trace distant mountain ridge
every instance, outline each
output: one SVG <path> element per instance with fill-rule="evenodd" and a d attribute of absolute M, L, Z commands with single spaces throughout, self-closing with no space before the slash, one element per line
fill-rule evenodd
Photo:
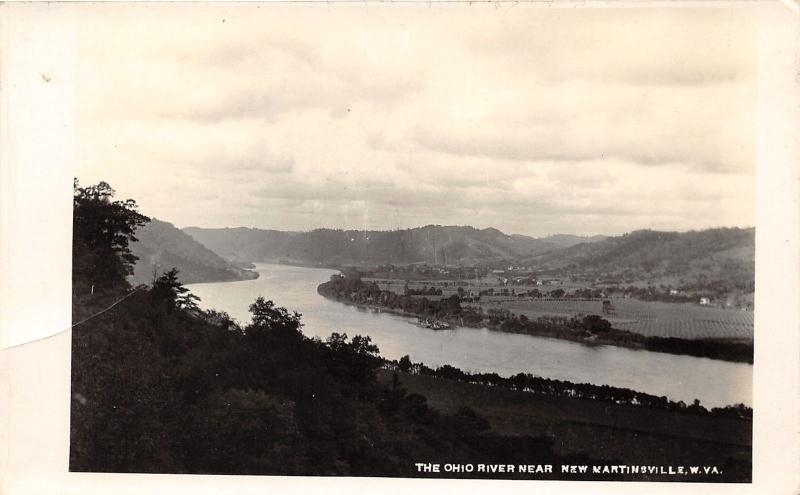
<path fill-rule="evenodd" d="M 291 232 L 245 228 L 208 229 L 188 226 L 184 231 L 216 253 L 230 260 L 283 262 L 331 266 L 335 265 L 427 263 L 431 264 L 504 266 L 511 263 L 539 272 L 615 285 L 645 284 L 708 288 L 716 292 L 734 291 L 751 294 L 754 290 L 755 266 L 755 228 L 721 228 L 684 232 L 667 232 L 641 230 L 614 237 L 599 236 L 585 237 L 558 234 L 538 239 L 522 235 L 508 235 L 494 228 L 478 229 L 471 226 L 429 226 L 393 231 L 367 231 L 319 229 L 308 232 Z"/>
<path fill-rule="evenodd" d="M 560 235 L 536 239 L 522 235 L 508 235 L 494 228 L 478 229 L 468 226 L 451 226 L 429 225 L 423 227 L 391 231 L 369 231 L 318 229 L 307 232 L 291 232 L 246 228 L 234 228 L 212 229 L 189 227 L 182 230 L 226 259 L 241 261 L 277 261 L 316 264 L 402 263 L 463 264 L 487 263 L 510 260 L 543 253 L 577 244 L 604 240 L 604 236 L 586 237 Z"/>
<path fill-rule="evenodd" d="M 612 237 L 590 244 L 577 244 L 560 250 L 527 257 L 523 260 L 541 270 L 577 274 L 589 279 L 606 279 L 615 283 L 627 283 L 639 280 L 649 280 L 659 283 L 683 284 L 697 286 L 712 284 L 726 284 L 728 288 L 753 293 L 755 274 L 755 228 L 717 228 L 683 233 L 641 230 L 620 236 Z"/>
<path fill-rule="evenodd" d="M 136 231 L 135 235 L 138 240 L 130 245 L 133 254 L 139 258 L 134 268 L 134 273 L 128 280 L 135 285 L 152 282 L 153 268 L 160 274 L 174 267 L 179 270 L 179 278 L 182 283 L 211 282 L 243 280 L 257 278 L 258 274 L 240 267 L 224 259 L 198 242 L 190 236 L 170 223 L 154 219 Z"/>

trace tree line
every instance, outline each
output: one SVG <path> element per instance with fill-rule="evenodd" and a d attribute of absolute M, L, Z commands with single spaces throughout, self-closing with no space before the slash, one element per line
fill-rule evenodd
<path fill-rule="evenodd" d="M 541 377 L 526 373 L 518 373 L 509 377 L 503 377 L 495 373 L 466 372 L 456 367 L 447 364 L 434 368 L 427 366 L 423 363 L 415 363 L 406 355 L 398 360 L 386 360 L 383 366 L 389 370 L 431 376 L 440 378 L 503 388 L 550 396 L 586 399 L 660 409 L 683 411 L 696 414 L 752 420 L 752 408 L 741 404 L 730 405 L 708 409 L 700 404 L 696 398 L 690 405 L 682 401 L 671 401 L 667 397 L 648 394 L 625 388 L 584 383 L 574 383 L 567 380 L 560 380 Z"/>

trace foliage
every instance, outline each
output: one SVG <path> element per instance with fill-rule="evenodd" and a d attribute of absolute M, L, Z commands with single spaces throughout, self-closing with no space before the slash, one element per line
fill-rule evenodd
<path fill-rule="evenodd" d="M 605 285 L 619 286 L 641 282 L 650 282 L 666 280 L 678 280 L 681 290 L 724 300 L 733 293 L 753 293 L 755 281 L 755 229 L 719 228 L 682 233 L 642 230 L 592 243 L 580 244 L 548 253 L 536 258 L 537 269 L 552 275 L 568 275 L 574 279 L 595 280 Z M 669 300 L 660 296 L 658 300 Z"/>
<path fill-rule="evenodd" d="M 135 230 L 149 221 L 149 218 L 137 212 L 137 206 L 135 200 L 112 201 L 115 191 L 105 182 L 86 187 L 80 187 L 77 178 L 73 184 L 73 261 L 73 292 L 82 295 L 99 290 L 126 286 L 125 277 L 133 273 L 133 266 L 137 258 L 132 253 L 128 244 L 136 240 L 134 234 Z"/>
<path fill-rule="evenodd" d="M 254 303 L 248 307 L 252 315 L 252 322 L 249 328 L 252 331 L 263 330 L 268 329 L 273 330 L 300 331 L 301 325 L 301 315 L 295 311 L 292 315 L 284 307 L 276 307 L 273 301 L 258 297 Z"/>
<path fill-rule="evenodd" d="M 608 332 L 612 329 L 612 325 L 608 320 L 604 319 L 598 315 L 587 315 L 582 318 L 580 324 L 584 329 L 593 333 L 597 333 Z"/>
<path fill-rule="evenodd" d="M 708 410 L 695 399 L 694 403 L 688 406 L 681 401 L 670 401 L 665 397 L 639 392 L 626 388 L 586 383 L 574 383 L 567 380 L 559 380 L 535 376 L 529 373 L 518 373 L 509 377 L 502 377 L 496 373 L 467 372 L 447 364 L 432 369 L 423 363 L 411 363 L 406 366 L 400 365 L 404 358 L 399 361 L 390 361 L 385 364 L 385 368 L 414 374 L 427 375 L 445 379 L 511 389 L 543 395 L 586 399 L 658 409 L 681 411 L 697 414 L 707 414 L 744 419 L 752 419 L 752 409 L 742 404 L 732 405 Z"/>
<path fill-rule="evenodd" d="M 365 282 L 361 278 L 336 274 L 318 287 L 318 292 L 326 297 L 357 304 L 372 305 L 420 317 L 440 319 L 464 326 L 482 326 L 506 332 L 551 337 L 595 344 L 605 344 L 742 362 L 753 362 L 753 344 L 749 343 L 710 338 L 689 339 L 683 338 L 660 338 L 613 327 L 609 321 L 596 314 L 584 315 L 577 317 L 544 316 L 532 319 L 523 314 L 518 315 L 502 307 L 490 308 L 484 313 L 480 306 L 463 306 L 457 294 L 437 300 L 402 294 L 380 289 L 376 282 Z M 537 305 L 563 304 L 580 305 L 584 303 L 571 299 L 566 301 L 558 300 L 535 301 Z M 735 315 L 747 313 L 726 311 Z M 599 302 L 595 302 L 600 310 Z"/>
<path fill-rule="evenodd" d="M 410 371 L 412 364 L 409 355 L 405 355 L 401 357 L 401 358 L 398 362 L 398 367 L 400 371 L 406 372 Z"/>
<path fill-rule="evenodd" d="M 197 303 L 200 299 L 196 296 L 190 293 L 188 289 L 184 287 L 178 279 L 178 269 L 172 268 L 155 280 L 150 292 L 155 304 L 165 304 L 167 308 L 174 309 L 195 310 L 198 308 Z"/>

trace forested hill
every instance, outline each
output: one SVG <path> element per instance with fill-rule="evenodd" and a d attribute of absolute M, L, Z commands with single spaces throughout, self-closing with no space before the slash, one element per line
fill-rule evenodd
<path fill-rule="evenodd" d="M 131 250 L 138 259 L 134 267 L 134 271 L 129 280 L 134 285 L 151 282 L 154 266 L 160 274 L 174 267 L 179 270 L 181 282 L 185 283 L 244 280 L 258 277 L 257 273 L 239 267 L 225 260 L 170 223 L 154 219 L 136 231 L 137 242 L 131 243 Z"/>
<path fill-rule="evenodd" d="M 558 235 L 541 238 L 506 234 L 494 228 L 481 229 L 465 226 L 430 226 L 394 231 L 364 231 L 319 229 L 308 232 L 291 232 L 245 228 L 209 229 L 188 226 L 184 231 L 213 251 L 228 259 L 244 261 L 267 261 L 327 265 L 413 263 L 461 265 L 514 263 L 540 273 L 549 273 L 613 284 L 665 284 L 677 287 L 708 288 L 720 293 L 735 291 L 751 294 L 754 288 L 755 229 L 722 228 L 685 232 L 665 232 L 641 230 L 614 237 L 597 236 L 585 237 Z"/>
<path fill-rule="evenodd" d="M 539 269 L 606 280 L 611 283 L 629 283 L 639 281 L 651 281 L 676 285 L 687 285 L 720 284 L 746 292 L 752 292 L 754 288 L 755 254 L 755 229 L 719 228 L 685 233 L 642 230 L 590 244 L 580 244 L 556 251 L 530 257 L 524 260 Z"/>
<path fill-rule="evenodd" d="M 188 226 L 184 231 L 223 257 L 243 261 L 278 261 L 330 265 L 334 264 L 387 263 L 475 264 L 511 260 L 551 251 L 580 243 L 589 243 L 605 239 L 601 236 L 587 237 L 560 235 L 542 238 L 534 238 L 522 235 L 508 235 L 494 228 L 478 229 L 467 226 L 448 226 L 431 225 L 423 227 L 392 231 L 367 231 L 319 229 L 308 232 L 290 232 L 244 228 L 208 229 Z"/>

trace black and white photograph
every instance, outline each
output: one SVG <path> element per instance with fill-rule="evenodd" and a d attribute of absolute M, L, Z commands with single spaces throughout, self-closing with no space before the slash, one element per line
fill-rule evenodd
<path fill-rule="evenodd" d="M 434 13 L 420 6 L 187 8 L 155 6 L 106 15 L 94 31 L 82 31 L 78 178 L 75 184 L 73 270 L 73 350 L 70 468 L 77 471 L 298 475 L 478 477 L 748 482 L 750 478 L 754 267 L 754 155 L 755 55 L 749 16 L 736 9 L 661 11 L 512 11 L 502 18 L 485 9 L 446 8 Z"/>
<path fill-rule="evenodd" d="M 358 478 L 412 478 L 744 484 L 753 483 L 755 348 L 766 329 L 756 329 L 757 275 L 759 144 L 759 40 L 764 31 L 750 3 L 573 8 L 512 3 L 163 3 L 80 4 L 74 11 L 74 166 L 72 190 L 68 472 Z M 40 85 L 58 77 L 42 71 Z"/>

